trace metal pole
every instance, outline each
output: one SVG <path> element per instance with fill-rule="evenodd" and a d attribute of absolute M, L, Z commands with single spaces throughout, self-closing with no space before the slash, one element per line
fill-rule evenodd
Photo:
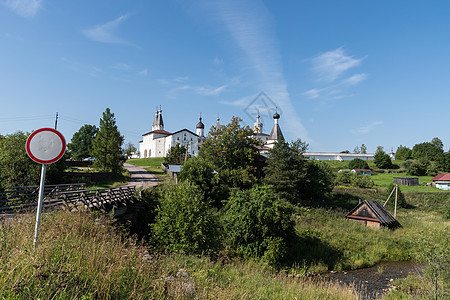
<path fill-rule="evenodd" d="M 41 178 L 40 185 L 38 203 L 36 218 L 35 233 L 34 240 L 33 245 L 34 243 L 34 249 L 36 249 L 37 245 L 40 222 L 40 219 L 41 215 L 43 198 L 45 181 L 46 169 L 46 164 L 42 164 Z"/>

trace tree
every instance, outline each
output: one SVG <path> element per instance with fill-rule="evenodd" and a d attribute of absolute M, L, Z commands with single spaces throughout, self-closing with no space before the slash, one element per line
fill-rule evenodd
<path fill-rule="evenodd" d="M 40 176 L 40 165 L 29 158 L 26 152 L 25 145 L 29 135 L 19 131 L 15 133 L 6 135 L 0 139 L 0 182 L 1 186 L 19 186 L 38 185 Z"/>
<path fill-rule="evenodd" d="M 199 156 L 210 162 L 216 172 L 217 171 L 221 181 L 232 187 L 236 187 L 247 188 L 253 185 L 256 181 L 255 171 L 256 171 L 255 165 L 256 159 L 259 154 L 257 147 L 262 143 L 254 137 L 254 131 L 248 126 L 242 127 L 240 124 L 241 118 L 233 117 L 230 123 L 224 126 L 218 128 L 212 127 L 208 135 L 208 139 L 203 144 L 199 152 Z"/>
<path fill-rule="evenodd" d="M 388 154 L 387 154 L 383 151 L 383 147 L 379 146 L 378 145 L 374 158 L 374 162 L 377 167 L 381 169 L 387 169 L 392 168 L 392 162 Z"/>
<path fill-rule="evenodd" d="M 73 159 L 78 161 L 88 157 L 92 156 L 92 145 L 96 135 L 98 131 L 97 127 L 95 125 L 91 125 L 85 124 L 73 135 L 70 143 L 68 143 L 67 147 Z"/>
<path fill-rule="evenodd" d="M 440 146 L 442 143 L 441 141 L 440 145 L 435 139 L 435 143 L 430 142 L 426 142 L 414 145 L 412 149 L 412 155 L 414 159 L 418 159 L 422 158 L 428 160 L 435 160 L 438 156 L 444 152 Z"/>
<path fill-rule="evenodd" d="M 443 147 L 443 142 L 437 137 L 436 137 L 432 139 L 431 144 L 432 144 L 436 147 L 442 150 L 443 152 L 444 145 Z"/>
<path fill-rule="evenodd" d="M 178 165 L 183 164 L 186 158 L 186 148 L 185 146 L 178 143 L 176 145 L 171 147 L 168 152 L 166 157 L 164 159 L 164 163 L 167 164 L 174 164 Z"/>
<path fill-rule="evenodd" d="M 359 158 L 356 158 L 351 161 L 350 161 L 348 165 L 349 169 L 369 169 L 369 167 L 367 161 L 365 161 Z"/>
<path fill-rule="evenodd" d="M 94 166 L 105 171 L 110 171 L 115 174 L 119 174 L 121 169 L 121 164 L 123 163 L 124 159 L 121 148 L 123 142 L 123 138 L 118 130 L 113 112 L 112 114 L 108 107 L 100 120 L 99 130 L 93 142 L 93 154 L 95 158 Z"/>
<path fill-rule="evenodd" d="M 427 160 L 423 158 L 420 159 L 416 160 L 415 160 L 410 164 L 408 170 L 407 168 L 407 172 L 409 175 L 416 176 L 422 176 L 426 175 L 427 170 L 430 164 L 431 163 Z"/>
<path fill-rule="evenodd" d="M 412 150 L 409 148 L 405 146 L 400 145 L 397 150 L 395 156 L 396 159 L 400 160 L 404 160 L 411 159 L 412 157 Z"/>
<path fill-rule="evenodd" d="M 223 214 L 222 221 L 227 240 L 230 245 L 238 254 L 251 257 L 264 257 L 267 261 L 273 265 L 279 265 L 286 256 L 287 248 L 290 238 L 294 231 L 294 222 L 290 219 L 293 212 L 293 207 L 287 202 L 278 198 L 276 193 L 270 186 L 255 186 L 251 189 L 246 191 L 238 190 L 234 191 L 223 209 Z"/>
<path fill-rule="evenodd" d="M 367 148 L 365 144 L 362 144 L 360 150 L 361 150 L 361 154 L 367 154 Z"/>
<path fill-rule="evenodd" d="M 203 197 L 201 190 L 195 184 L 185 181 L 173 186 L 166 185 L 163 189 L 159 207 L 157 209 L 157 214 L 155 222 L 152 226 L 155 240 L 159 246 L 165 247 L 172 251 L 181 253 L 192 254 L 200 254 L 205 251 L 216 249 L 218 243 L 219 229 L 217 216 L 211 209 L 210 205 Z"/>
<path fill-rule="evenodd" d="M 131 157 L 137 150 L 135 146 L 131 143 L 128 143 L 124 149 L 123 150 L 124 154 L 127 158 L 131 158 Z"/>
<path fill-rule="evenodd" d="M 361 152 L 360 148 L 358 147 L 360 146 L 356 146 L 353 151 L 353 153 L 358 154 L 362 153 Z"/>
<path fill-rule="evenodd" d="M 0 186 L 23 186 L 38 185 L 40 180 L 41 165 L 31 160 L 26 152 L 25 145 L 29 134 L 19 131 L 15 133 L 0 137 Z M 65 160 L 63 156 L 58 162 L 48 165 L 46 176 L 46 183 L 62 183 L 65 166 Z"/>
<path fill-rule="evenodd" d="M 307 160 L 303 155 L 304 151 L 307 149 L 308 145 L 300 140 L 294 142 L 288 143 L 283 140 L 278 140 L 268 154 L 267 165 L 264 169 L 265 175 L 263 182 L 274 187 L 274 189 L 278 195 L 294 204 L 304 203 L 303 204 L 315 203 L 325 197 L 327 193 L 331 191 L 334 181 L 334 177 L 330 168 L 325 164 L 311 160 Z"/>

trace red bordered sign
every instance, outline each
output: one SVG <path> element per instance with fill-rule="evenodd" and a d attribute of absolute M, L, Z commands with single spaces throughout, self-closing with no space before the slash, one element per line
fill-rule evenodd
<path fill-rule="evenodd" d="M 53 163 L 57 161 L 64 155 L 66 148 L 66 143 L 64 138 L 62 134 L 58 131 L 54 129 L 50 128 L 42 128 L 33 132 L 28 138 L 26 144 L 26 149 L 27 153 L 31 159 L 38 163 L 43 164 L 49 164 Z"/>

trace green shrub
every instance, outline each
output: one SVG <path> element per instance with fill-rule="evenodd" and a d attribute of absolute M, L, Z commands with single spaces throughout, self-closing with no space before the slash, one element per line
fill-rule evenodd
<path fill-rule="evenodd" d="M 408 208 L 409 207 L 408 203 L 407 203 L 404 195 L 401 191 L 400 187 L 398 188 L 397 199 L 397 205 L 400 207 L 404 208 Z M 395 186 L 394 182 L 393 184 L 392 182 L 387 188 L 384 196 L 383 203 L 387 200 L 387 199 L 391 193 Z M 394 206 L 395 198 L 395 192 L 393 193 L 388 203 L 389 206 L 392 207 Z"/>
<path fill-rule="evenodd" d="M 364 175 L 359 175 L 359 174 L 347 171 L 342 171 L 340 172 L 339 172 L 336 178 L 335 183 L 337 185 L 345 185 L 357 187 L 362 188 L 369 188 L 373 187 L 374 183 L 371 178 L 370 176 Z"/>
<path fill-rule="evenodd" d="M 273 189 L 268 186 L 256 186 L 251 189 L 246 191 L 234 191 L 224 207 L 222 221 L 224 227 L 224 231 L 231 246 L 238 254 L 250 257 L 264 257 L 271 265 L 276 265 L 282 262 L 285 257 L 287 245 L 294 229 L 294 222 L 290 219 L 293 212 L 293 206 L 284 200 L 280 200 Z"/>
<path fill-rule="evenodd" d="M 348 163 L 349 170 L 350 169 L 369 169 L 369 167 L 367 161 L 365 161 L 359 158 L 356 158 L 354 159 Z"/>
<path fill-rule="evenodd" d="M 425 176 L 427 172 L 427 168 L 429 167 L 430 163 L 428 160 L 424 159 L 420 159 L 412 162 L 407 170 L 407 172 L 409 175 L 416 176 Z"/>
<path fill-rule="evenodd" d="M 198 254 L 216 249 L 219 233 L 219 228 L 216 216 L 208 202 L 204 200 L 203 194 L 198 186 L 188 181 L 185 181 L 173 186 L 169 185 L 165 186 L 162 191 L 162 197 L 160 201 L 160 205 L 157 209 L 157 214 L 155 222 L 152 226 L 154 237 L 157 245 L 168 249 L 174 252 Z"/>

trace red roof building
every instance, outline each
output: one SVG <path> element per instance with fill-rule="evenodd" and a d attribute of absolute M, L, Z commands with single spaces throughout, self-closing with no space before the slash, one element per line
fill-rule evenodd
<path fill-rule="evenodd" d="M 438 174 L 438 175 L 431 179 L 436 187 L 437 188 L 443 190 L 450 191 L 450 174 Z"/>

